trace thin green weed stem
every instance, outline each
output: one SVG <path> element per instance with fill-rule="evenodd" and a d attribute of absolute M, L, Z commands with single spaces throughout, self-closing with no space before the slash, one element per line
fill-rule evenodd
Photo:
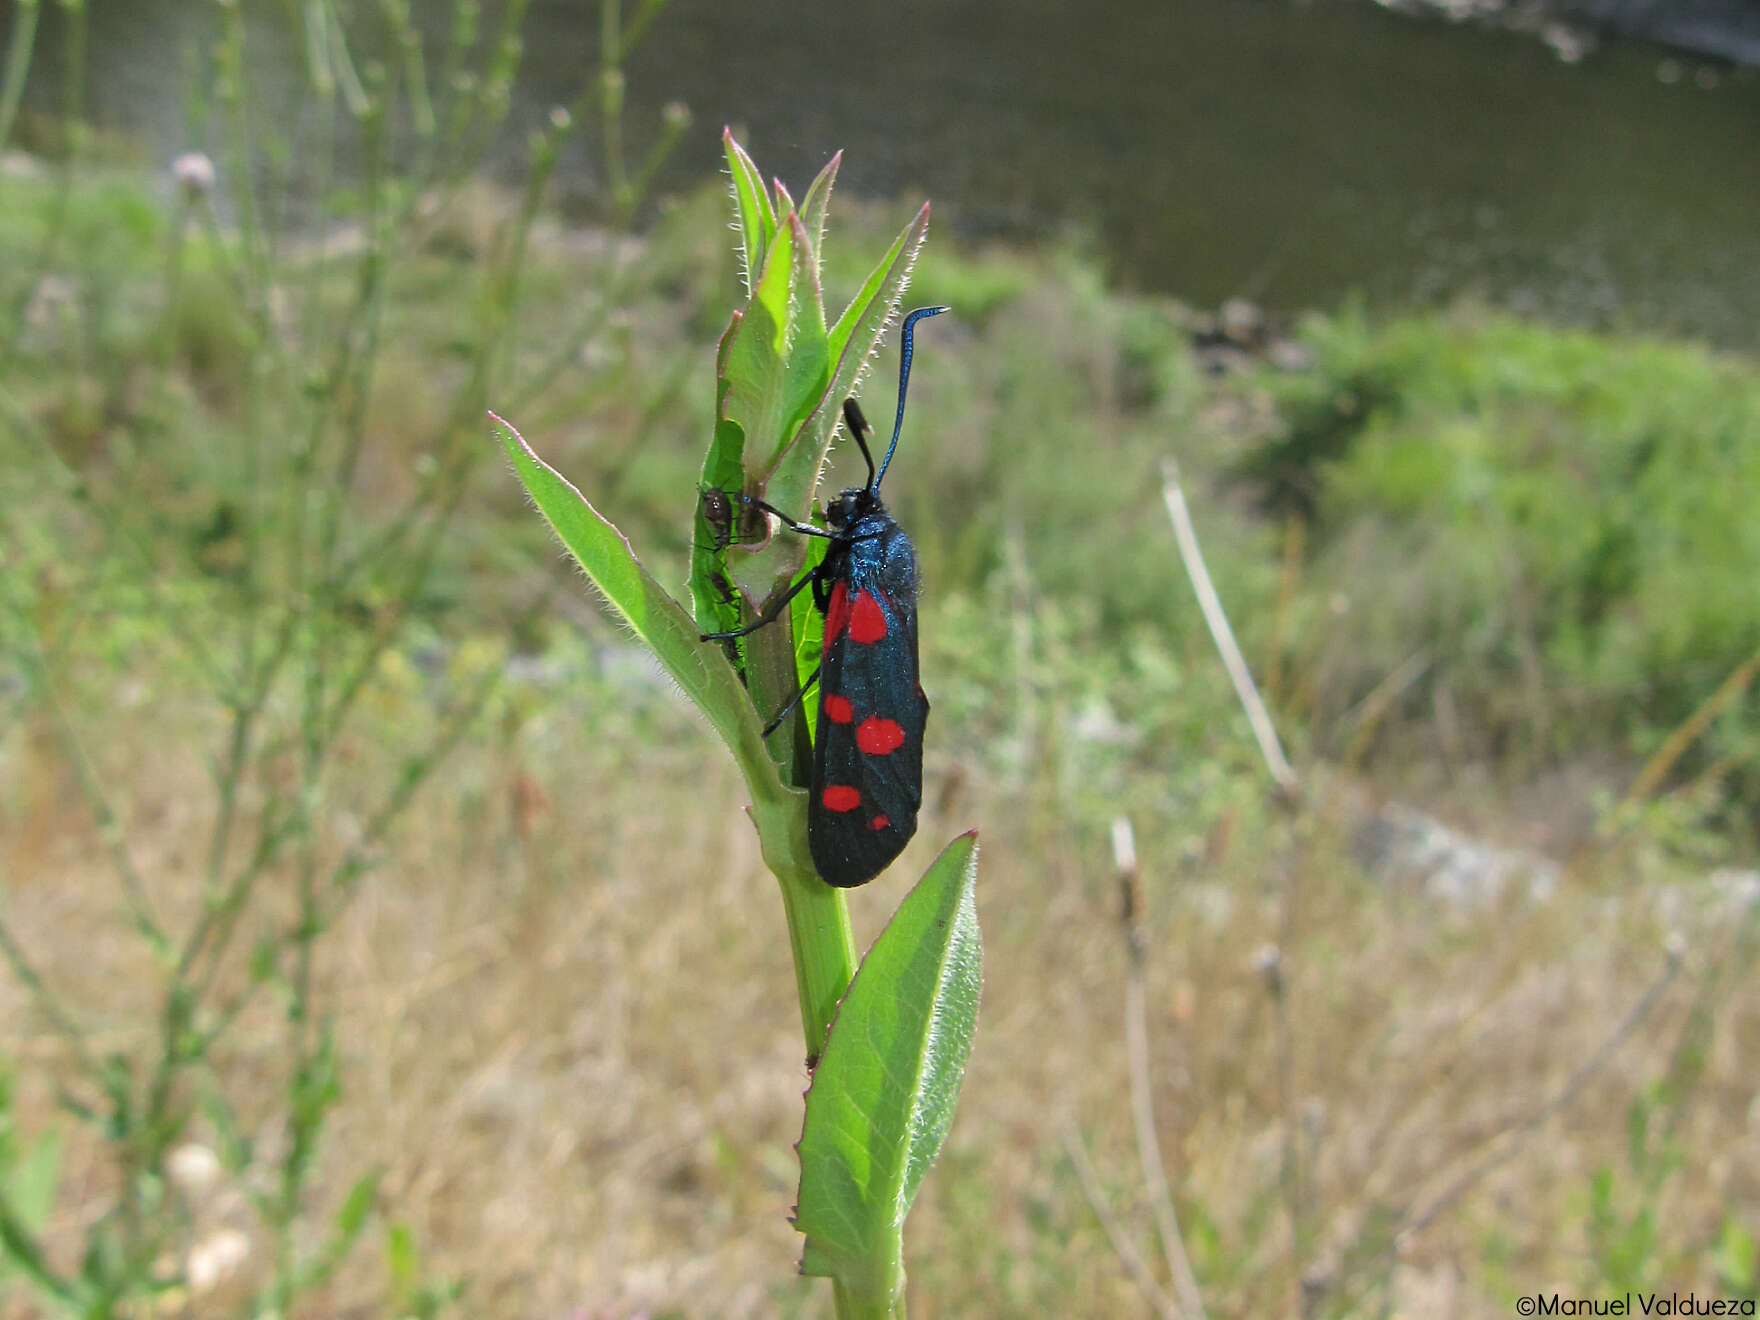
<path fill-rule="evenodd" d="M 4 957 L 14 976 L 27 991 L 41 1013 L 85 1071 L 94 1078 L 102 1075 L 102 1065 L 87 1044 L 88 1032 L 73 1016 L 30 960 L 4 920 L 0 917 L 0 956 Z"/>
<path fill-rule="evenodd" d="M 0 76 L 0 150 L 4 147 L 10 136 L 26 83 L 32 57 L 41 5 L 40 0 L 17 0 L 14 10 L 12 28 L 8 41 L 4 74 Z"/>
<path fill-rule="evenodd" d="M 168 952 L 171 944 L 128 848 L 125 829 L 111 806 L 81 741 L 58 696 L 44 657 L 41 636 L 26 610 L 13 609 L 26 643 L 20 653 L 26 672 L 51 723 L 87 808 L 92 813 L 103 845 L 119 878 L 135 929 L 158 955 Z"/>
<path fill-rule="evenodd" d="M 28 322 L 26 311 L 40 280 L 51 272 L 69 227 L 67 221 L 74 186 L 76 161 L 85 140 L 83 131 L 86 16 L 84 5 L 62 2 L 68 25 L 62 73 L 63 125 L 67 140 L 57 157 L 54 188 L 45 219 L 42 239 L 34 265 L 37 277 L 23 282 L 13 311 L 12 334 L 4 352 L 0 354 L 0 366 L 8 365 L 20 350 Z M 26 72 L 21 69 L 17 89 L 21 95 Z M 34 38 L 35 24 L 33 17 L 29 30 Z M 6 135 L 0 133 L 0 147 L 4 146 Z M 28 59 L 31 50 L 26 46 L 24 58 Z M 9 54 L 8 80 L 11 75 Z"/>
<path fill-rule="evenodd" d="M 239 513 L 238 546 L 219 584 L 166 576 L 164 541 L 180 529 L 146 502 L 122 497 L 159 475 L 137 442 L 104 486 L 46 442 L 50 488 L 102 526 L 94 559 L 101 567 L 57 616 L 53 644 L 71 649 L 92 623 L 113 620 L 95 588 L 132 571 L 144 585 L 130 603 L 177 637 L 222 718 L 207 764 L 213 809 L 196 860 L 200 903 L 174 930 L 154 907 L 114 805 L 55 684 L 66 657 L 37 631 L 29 602 L 8 600 L 34 651 L 27 667 L 26 698 L 47 716 L 73 771 L 128 904 L 129 919 L 155 955 L 152 1035 L 140 1058 L 103 1055 L 54 983 L 53 970 L 0 921 L 0 960 L 104 1101 L 69 1104 L 104 1134 L 115 1174 L 114 1201 L 89 1229 L 90 1293 L 47 1273 L 38 1286 L 104 1315 L 161 1285 L 171 1227 L 154 1208 L 166 1161 L 196 1113 L 195 1090 L 209 1091 L 211 1113 L 237 1114 L 217 1053 L 230 1033 L 270 989 L 282 1008 L 277 1046 L 287 1142 L 256 1205 L 272 1241 L 268 1276 L 253 1304 L 286 1314 L 332 1273 L 352 1236 L 306 1246 L 321 1134 L 340 1095 L 340 1052 L 324 1004 L 324 941 L 435 770 L 479 724 L 504 675 L 497 664 L 472 674 L 440 704 L 432 727 L 412 740 L 387 781 L 361 793 L 363 820 L 338 856 L 326 831 L 343 764 L 337 751 L 385 659 L 406 636 L 487 448 L 484 406 L 512 378 L 530 242 L 563 142 L 591 116 L 561 117 L 536 142 L 518 208 L 483 274 L 479 330 L 436 436 L 434 466 L 389 518 L 361 518 L 359 484 L 374 441 L 372 411 L 386 354 L 387 318 L 404 263 L 506 119 L 527 0 L 501 8 L 496 29 L 481 41 L 472 0 L 455 4 L 443 75 L 437 84 L 404 0 L 385 0 L 376 9 L 395 56 L 383 67 L 359 61 L 361 18 L 336 0 L 300 0 L 307 82 L 313 91 L 294 131 L 301 168 L 254 96 L 250 60 L 257 33 L 247 6 L 223 5 L 210 71 L 226 203 L 223 226 L 213 190 L 184 184 L 158 262 L 157 336 L 144 360 L 170 386 L 159 397 L 177 398 L 196 271 L 214 271 L 244 330 L 230 461 L 221 469 Z M 83 6 L 76 15 L 66 78 L 69 144 L 42 209 L 47 224 L 36 255 L 44 272 L 58 261 L 84 135 L 76 111 L 83 94 Z M 346 160 L 365 246 L 344 257 L 333 243 L 288 237 L 295 177 L 332 209 Z M 31 54 L 38 0 L 26 0 L 0 86 L 0 128 L 10 130 Z M 399 94 L 407 101 L 414 166 L 398 166 Z M 566 338 L 570 358 L 606 328 L 603 310 Z M 0 1206 L 16 1264 L 37 1247 Z M 556 584 L 513 623 L 527 629 Z M 259 931 L 247 963 L 239 957 L 242 932 Z M 661 5 L 643 4 L 635 30 L 645 29 Z M 40 429 L 9 393 L 0 404 Z M 478 51 L 486 57 L 479 78 L 464 77 Z M 357 623 L 360 598 L 371 599 L 370 622 Z M 248 1141 L 231 1145 L 243 1175 Z M 88 352 L 99 345 L 90 332 L 72 342 Z"/>

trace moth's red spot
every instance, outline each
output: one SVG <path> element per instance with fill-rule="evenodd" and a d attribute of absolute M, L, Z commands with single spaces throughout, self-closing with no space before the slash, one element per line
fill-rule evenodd
<path fill-rule="evenodd" d="M 861 797 L 858 789 L 845 785 L 832 785 L 825 788 L 822 793 L 822 803 L 826 809 L 836 812 L 845 812 L 853 810 L 860 804 Z"/>
<path fill-rule="evenodd" d="M 823 637 L 823 646 L 828 649 L 850 623 L 850 605 L 846 582 L 838 581 L 834 586 L 827 607 Z"/>
<path fill-rule="evenodd" d="M 876 832 L 885 829 L 889 824 L 889 818 L 884 815 L 876 815 L 869 821 L 869 829 Z"/>
<path fill-rule="evenodd" d="M 856 730 L 857 745 L 862 752 L 872 755 L 886 755 L 897 749 L 905 740 L 904 730 L 896 721 L 870 715 Z"/>
<path fill-rule="evenodd" d="M 863 590 L 856 597 L 850 610 L 849 623 L 849 635 L 853 641 L 864 644 L 872 644 L 884 638 L 887 632 L 886 619 L 878 601 L 872 593 Z"/>
<path fill-rule="evenodd" d="M 853 709 L 851 703 L 847 698 L 836 695 L 826 695 L 823 700 L 823 709 L 827 718 L 835 723 L 848 724 L 853 721 Z"/>

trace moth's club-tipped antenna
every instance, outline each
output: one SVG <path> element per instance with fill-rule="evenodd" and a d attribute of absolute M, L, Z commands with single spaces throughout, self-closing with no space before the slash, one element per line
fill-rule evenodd
<path fill-rule="evenodd" d="M 869 490 L 876 491 L 890 463 L 899 439 L 905 407 L 913 350 L 914 328 L 917 321 L 951 310 L 946 306 L 933 306 L 918 309 L 910 313 L 903 322 L 901 341 L 901 360 L 897 411 L 891 440 L 884 458 L 869 484 Z"/>

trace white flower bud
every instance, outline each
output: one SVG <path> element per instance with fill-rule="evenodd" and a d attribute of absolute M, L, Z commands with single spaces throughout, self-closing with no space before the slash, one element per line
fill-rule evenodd
<path fill-rule="evenodd" d="M 182 188 L 189 199 L 194 200 L 211 192 L 216 182 L 216 171 L 211 159 L 202 152 L 186 152 L 177 156 L 171 163 L 172 176 Z"/>

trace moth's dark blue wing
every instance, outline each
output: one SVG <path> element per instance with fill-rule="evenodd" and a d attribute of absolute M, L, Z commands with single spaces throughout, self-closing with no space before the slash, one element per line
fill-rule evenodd
<path fill-rule="evenodd" d="M 832 589 L 826 616 L 813 796 L 809 808 L 809 844 L 818 872 L 828 883 L 845 888 L 863 884 L 885 869 L 915 833 L 921 798 L 922 750 L 929 706 L 918 679 L 918 645 L 913 572 L 909 581 L 895 581 L 890 593 L 877 573 L 838 578 Z"/>

